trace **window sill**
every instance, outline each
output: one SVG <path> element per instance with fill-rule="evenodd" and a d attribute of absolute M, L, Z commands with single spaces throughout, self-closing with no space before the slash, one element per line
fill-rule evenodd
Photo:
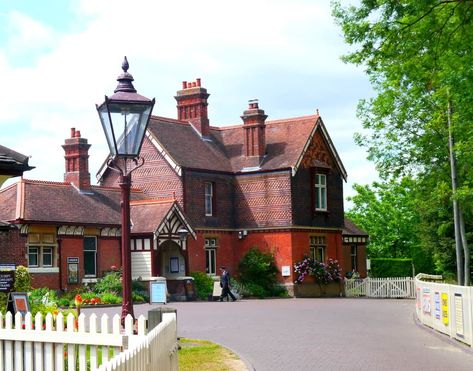
<path fill-rule="evenodd" d="M 29 268 L 28 269 L 29 273 L 33 274 L 38 273 L 59 273 L 59 267 L 31 267 Z"/>
<path fill-rule="evenodd" d="M 97 283 L 97 278 L 93 277 L 95 278 L 91 278 L 91 277 L 89 278 L 84 278 L 82 279 L 82 283 Z"/>

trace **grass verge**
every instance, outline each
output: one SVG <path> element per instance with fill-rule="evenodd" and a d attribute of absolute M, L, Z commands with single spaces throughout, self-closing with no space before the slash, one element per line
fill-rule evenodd
<path fill-rule="evenodd" d="M 194 371 L 198 370 L 213 371 L 234 371 L 247 370 L 245 364 L 231 351 L 223 347 L 209 341 L 203 340 L 181 338 L 180 341 L 181 348 L 178 353 L 179 365 L 179 371 Z"/>

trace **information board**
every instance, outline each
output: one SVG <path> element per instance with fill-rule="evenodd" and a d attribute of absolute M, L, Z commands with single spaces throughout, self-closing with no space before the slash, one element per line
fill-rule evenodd
<path fill-rule="evenodd" d="M 161 303 L 166 304 L 167 300 L 167 288 L 166 281 L 150 281 L 150 304 Z"/>
<path fill-rule="evenodd" d="M 15 277 L 15 271 L 0 271 L 0 292 L 8 293 L 9 292 L 13 289 Z"/>

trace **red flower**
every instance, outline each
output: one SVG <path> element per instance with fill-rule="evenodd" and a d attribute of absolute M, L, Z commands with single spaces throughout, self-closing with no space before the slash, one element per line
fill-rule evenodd
<path fill-rule="evenodd" d="M 74 299 L 76 307 L 80 307 L 83 301 L 81 295 L 79 294 L 78 293 L 75 297 L 75 301 Z"/>

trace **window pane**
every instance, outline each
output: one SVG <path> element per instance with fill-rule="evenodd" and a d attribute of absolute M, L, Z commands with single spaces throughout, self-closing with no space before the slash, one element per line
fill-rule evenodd
<path fill-rule="evenodd" d="M 32 267 L 37 266 L 38 266 L 38 247 L 29 247 L 28 252 L 28 265 Z"/>
<path fill-rule="evenodd" d="M 96 238 L 94 237 L 84 237 L 84 250 L 91 251 L 96 251 Z"/>
<path fill-rule="evenodd" d="M 135 242 L 136 250 L 142 250 L 142 239 L 136 239 Z"/>
<path fill-rule="evenodd" d="M 208 215 L 212 215 L 212 196 L 210 195 L 206 195 L 205 198 L 205 214 Z"/>
<path fill-rule="evenodd" d="M 96 237 L 84 237 L 84 274 L 88 276 L 96 276 L 96 256 L 97 252 Z"/>
<path fill-rule="evenodd" d="M 146 250 L 150 250 L 150 241 L 149 239 L 145 239 L 144 242 L 144 249 Z"/>
<path fill-rule="evenodd" d="M 51 267 L 53 262 L 53 249 L 50 247 L 43 247 L 42 265 L 45 267 Z"/>

